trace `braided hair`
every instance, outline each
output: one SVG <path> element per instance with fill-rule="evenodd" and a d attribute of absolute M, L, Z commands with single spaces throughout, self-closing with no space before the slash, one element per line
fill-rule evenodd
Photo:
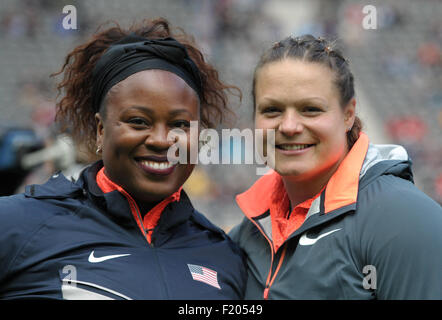
<path fill-rule="evenodd" d="M 311 35 L 304 35 L 300 37 L 288 37 L 280 41 L 274 43 L 261 57 L 254 71 L 252 93 L 254 110 L 256 109 L 255 92 L 257 73 L 263 66 L 269 63 L 283 60 L 288 58 L 297 59 L 304 61 L 319 63 L 328 67 L 335 73 L 335 84 L 339 91 L 340 103 L 343 108 L 348 104 L 355 94 L 354 85 L 354 78 L 349 66 L 349 61 L 343 57 L 342 52 L 330 41 L 320 37 L 317 38 Z M 351 129 L 347 134 L 347 141 L 350 149 L 357 139 L 362 128 L 362 122 L 357 116 Z"/>

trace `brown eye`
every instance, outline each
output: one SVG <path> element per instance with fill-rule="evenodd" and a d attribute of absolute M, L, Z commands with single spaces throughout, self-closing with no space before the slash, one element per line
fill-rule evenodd
<path fill-rule="evenodd" d="M 128 120 L 129 125 L 130 124 L 137 128 L 139 128 L 149 126 L 149 122 L 146 119 L 138 117 L 135 117 Z"/>
<path fill-rule="evenodd" d="M 173 128 L 177 128 L 182 129 L 190 128 L 190 122 L 186 120 L 180 120 L 178 121 L 174 121 L 172 125 Z"/>

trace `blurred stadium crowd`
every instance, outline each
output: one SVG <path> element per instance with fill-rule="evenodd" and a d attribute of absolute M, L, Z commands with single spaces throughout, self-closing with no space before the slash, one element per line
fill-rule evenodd
<path fill-rule="evenodd" d="M 414 172 L 417 186 L 438 202 L 442 204 L 442 46 L 442 6 L 439 0 L 405 1 L 289 0 L 94 0 L 2 0 L 0 11 L 0 173 L 3 194 L 21 192 L 26 184 L 43 182 L 58 169 L 73 177 L 86 165 L 84 157 L 76 151 L 69 137 L 57 135 L 57 127 L 53 124 L 56 95 L 55 84 L 57 79 L 49 78 L 50 74 L 59 70 L 67 53 L 88 36 L 103 22 L 114 19 L 124 26 L 144 18 L 166 17 L 175 27 L 180 27 L 194 36 L 211 62 L 217 66 L 223 79 L 241 88 L 244 99 L 232 98 L 232 108 L 237 112 L 237 119 L 231 126 L 241 129 L 253 127 L 252 110 L 250 93 L 253 69 L 263 50 L 282 37 L 307 33 L 335 38 L 343 47 L 356 78 L 358 106 L 364 111 L 361 117 L 374 143 L 397 143 L 406 146 L 414 163 Z M 201 210 L 214 222 L 227 230 L 243 218 L 234 201 L 235 195 L 245 190 L 258 178 L 255 165 L 199 165 L 185 186 L 196 208 Z M 377 30 L 366 30 L 361 26 L 364 15 L 362 8 L 367 4 L 374 5 L 377 12 Z M 62 26 L 64 5 L 74 5 L 77 10 L 77 30 L 65 30 Z M 233 143 L 227 147 L 237 154 L 246 153 L 240 143 Z M 14 177 L 21 183 L 13 184 Z"/>

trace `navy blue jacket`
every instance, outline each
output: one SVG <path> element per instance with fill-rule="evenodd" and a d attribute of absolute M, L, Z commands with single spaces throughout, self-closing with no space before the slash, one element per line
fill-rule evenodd
<path fill-rule="evenodd" d="M 152 236 L 152 244 L 148 243 L 133 218 L 126 198 L 117 191 L 103 193 L 96 184 L 95 177 L 102 164 L 99 162 L 83 171 L 77 182 L 68 181 L 62 174 L 53 176 L 46 184 L 28 186 L 24 194 L 0 198 L 0 299 L 30 298 L 69 299 L 242 299 L 245 290 L 246 274 L 241 251 L 222 230 L 216 227 L 194 209 L 183 190 L 179 202 L 170 203 L 164 210 Z"/>

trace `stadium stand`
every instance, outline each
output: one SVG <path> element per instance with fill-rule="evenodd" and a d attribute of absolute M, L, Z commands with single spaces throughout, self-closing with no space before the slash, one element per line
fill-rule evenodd
<path fill-rule="evenodd" d="M 375 143 L 397 143 L 406 146 L 413 159 L 417 186 L 442 204 L 442 125 L 441 62 L 442 24 L 440 20 L 442 6 L 438 0 L 370 1 L 377 9 L 377 29 L 367 30 L 362 27 L 364 1 L 225 0 L 207 1 L 185 0 L 97 0 L 69 1 L 39 0 L 31 1 L 2 0 L 0 11 L 0 126 L 31 128 L 50 144 L 56 128 L 51 125 L 54 116 L 55 82 L 49 75 L 59 69 L 67 52 L 89 35 L 104 21 L 114 20 L 125 26 L 137 20 L 162 16 L 194 35 L 211 61 L 220 71 L 222 78 L 240 87 L 243 93 L 241 107 L 238 99 L 232 99 L 232 105 L 239 116 L 233 126 L 241 129 L 253 126 L 250 94 L 253 68 L 263 50 L 276 40 L 290 34 L 311 33 L 316 36 L 327 35 L 338 39 L 347 54 L 356 79 L 358 104 L 363 112 L 362 118 L 369 134 Z M 235 195 L 246 189 L 258 178 L 255 165 L 200 165 L 186 186 L 196 207 L 207 214 L 211 220 L 227 230 L 243 218 L 233 200 Z M 63 5 L 73 5 L 77 8 L 78 30 L 63 30 Z M 49 165 L 41 168 L 27 179 L 27 183 L 40 183 L 50 176 L 54 167 Z M 235 146 L 235 152 L 241 152 L 241 146 Z"/>

